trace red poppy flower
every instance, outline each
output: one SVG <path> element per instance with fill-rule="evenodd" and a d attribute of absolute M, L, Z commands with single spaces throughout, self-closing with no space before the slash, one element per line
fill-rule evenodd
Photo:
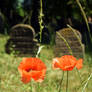
<path fill-rule="evenodd" d="M 82 67 L 82 65 L 83 59 L 81 59 L 77 60 L 74 56 L 70 55 L 66 55 L 62 56 L 63 57 L 53 59 L 53 67 L 54 69 L 59 68 L 63 70 L 64 71 L 69 71 L 73 70 L 74 67 L 78 68 L 76 69 L 81 69 Z"/>
<path fill-rule="evenodd" d="M 44 63 L 38 58 L 23 58 L 23 60 L 20 64 L 18 68 L 19 71 L 21 75 L 21 78 L 22 82 L 27 83 L 30 81 L 32 80 L 30 79 L 33 79 L 37 82 L 42 82 L 44 79 L 46 71 L 46 67 Z"/>

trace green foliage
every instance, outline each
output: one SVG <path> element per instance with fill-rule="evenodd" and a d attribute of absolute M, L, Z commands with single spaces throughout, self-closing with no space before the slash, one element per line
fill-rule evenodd
<path fill-rule="evenodd" d="M 25 12 L 22 7 L 20 7 L 16 9 L 17 13 L 22 17 L 24 17 L 25 13 L 23 12 Z"/>
<path fill-rule="evenodd" d="M 25 12 L 23 8 L 22 3 L 25 1 L 23 0 L 16 0 L 16 3 L 14 5 L 17 12 L 21 17 L 25 17 L 24 16 L 25 13 L 23 12 Z"/>

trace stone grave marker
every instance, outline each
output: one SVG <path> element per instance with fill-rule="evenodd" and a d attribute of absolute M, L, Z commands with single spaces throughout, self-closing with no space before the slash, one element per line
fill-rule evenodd
<path fill-rule="evenodd" d="M 11 38 L 7 41 L 6 46 L 6 52 L 9 53 L 13 53 L 13 51 L 16 55 L 23 56 L 35 56 L 37 52 L 38 48 L 39 47 L 37 42 L 34 38 L 35 36 L 35 32 L 33 28 L 29 25 L 25 24 L 18 24 L 14 26 L 11 28 L 10 37 Z"/>
<path fill-rule="evenodd" d="M 73 31 L 69 28 L 65 28 L 63 29 L 62 29 L 58 31 L 63 38 L 64 36 L 65 41 L 66 40 L 70 47 L 74 56 L 78 58 L 84 58 L 84 48 L 82 48 L 78 39 L 75 35 Z M 60 57 L 64 55 L 70 55 L 69 49 L 66 45 L 63 39 L 62 40 L 58 34 L 56 34 L 55 42 L 56 44 L 55 45 L 54 54 L 55 52 L 55 57 Z M 80 32 L 76 30 L 74 31 L 76 32 L 78 37 L 82 40 L 82 37 Z M 82 46 L 84 47 L 83 43 Z"/>

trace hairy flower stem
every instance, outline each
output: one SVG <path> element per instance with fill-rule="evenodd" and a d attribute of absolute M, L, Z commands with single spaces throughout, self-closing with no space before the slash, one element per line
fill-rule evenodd
<path fill-rule="evenodd" d="M 68 48 L 71 55 L 73 55 L 72 51 L 68 43 L 64 37 L 59 34 L 61 33 L 57 32 L 56 32 L 59 36 L 65 43 Z"/>
<path fill-rule="evenodd" d="M 69 72 L 67 70 L 67 76 L 66 87 L 66 92 L 68 92 L 68 77 L 69 73 L 68 75 Z"/>
<path fill-rule="evenodd" d="M 43 19 L 42 19 L 44 15 L 43 14 L 42 1 L 43 0 L 40 0 L 40 10 L 39 19 L 40 31 L 40 43 L 42 40 L 42 31 L 44 27 L 43 24 Z"/>
<path fill-rule="evenodd" d="M 82 14 L 84 19 L 87 26 L 87 27 L 89 34 L 89 36 L 92 44 L 92 40 L 90 32 L 90 28 L 89 27 L 87 18 L 85 13 L 79 1 L 80 0 L 76 0 L 76 2 L 78 5 Z"/>
<path fill-rule="evenodd" d="M 59 86 L 58 91 L 59 92 L 61 91 L 62 82 L 64 77 L 64 70 L 62 76 Z"/>

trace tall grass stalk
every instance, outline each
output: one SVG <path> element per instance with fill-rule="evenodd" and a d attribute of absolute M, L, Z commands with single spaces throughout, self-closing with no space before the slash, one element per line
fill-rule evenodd
<path fill-rule="evenodd" d="M 43 18 L 44 14 L 43 13 L 42 0 L 40 0 L 40 10 L 39 19 L 40 31 L 40 43 L 42 40 L 42 31 L 44 27 L 43 24 Z"/>
<path fill-rule="evenodd" d="M 81 86 L 82 84 L 82 79 L 79 71 L 76 67 L 76 70 L 78 74 L 80 80 Z"/>
<path fill-rule="evenodd" d="M 81 41 L 81 40 L 75 31 L 75 29 L 71 27 L 71 26 L 67 24 L 67 25 L 74 33 L 74 34 L 78 40 L 80 44 L 83 51 L 83 57 L 85 60 L 85 57 L 84 46 Z"/>
<path fill-rule="evenodd" d="M 91 79 L 92 75 L 92 72 L 91 75 L 88 77 L 89 78 L 82 82 L 82 83 L 81 87 L 78 88 L 78 91 L 84 84 L 84 89 L 83 87 L 82 91 L 85 91 L 86 86 L 88 85 L 88 81 Z"/>
<path fill-rule="evenodd" d="M 65 38 L 62 36 L 61 35 L 59 32 L 56 32 L 60 38 L 64 41 L 69 50 L 70 54 L 73 55 L 71 48 Z"/>
<path fill-rule="evenodd" d="M 88 79 L 87 80 L 87 81 L 84 86 L 82 90 L 82 92 L 85 92 L 85 89 L 88 84 L 88 83 L 92 76 L 92 73 L 91 73 Z"/>
<path fill-rule="evenodd" d="M 73 29 L 70 25 L 66 25 L 74 32 L 74 34 L 78 40 L 80 44 L 83 51 L 83 58 L 85 59 L 84 47 L 81 41 L 81 40 L 77 34 L 74 28 Z M 76 68 L 78 75 L 80 79 L 81 84 L 82 84 L 82 80 L 79 70 Z"/>
<path fill-rule="evenodd" d="M 36 56 L 38 58 L 41 51 L 43 47 L 46 47 L 44 46 L 40 46 L 38 49 Z"/>
<path fill-rule="evenodd" d="M 32 12 L 31 10 L 29 13 L 29 15 L 28 13 L 24 19 L 23 18 L 22 24 L 26 24 L 25 23 L 28 19 L 28 24 L 32 25 L 31 24 L 30 20 L 31 22 Z"/>
<path fill-rule="evenodd" d="M 83 50 L 84 48 L 82 44 L 81 40 L 75 31 L 75 29 L 71 27 L 71 26 L 67 24 L 67 25 L 74 33 L 74 34 L 78 40 L 82 48 Z"/>
<path fill-rule="evenodd" d="M 82 14 L 84 19 L 87 26 L 87 27 L 89 34 L 89 36 L 92 44 L 92 37 L 91 39 L 90 29 L 86 15 L 79 1 L 80 0 L 76 0 L 76 2 L 78 5 Z"/>

